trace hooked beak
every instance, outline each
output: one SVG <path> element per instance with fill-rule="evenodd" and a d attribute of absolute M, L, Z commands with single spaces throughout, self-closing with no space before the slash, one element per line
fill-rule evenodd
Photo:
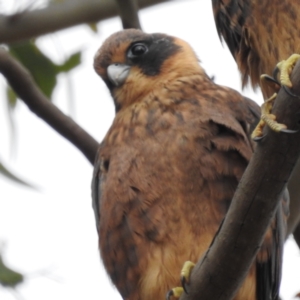
<path fill-rule="evenodd" d="M 107 71 L 108 77 L 112 84 L 117 87 L 123 84 L 128 76 L 130 71 L 130 66 L 123 64 L 116 63 L 108 66 Z"/>

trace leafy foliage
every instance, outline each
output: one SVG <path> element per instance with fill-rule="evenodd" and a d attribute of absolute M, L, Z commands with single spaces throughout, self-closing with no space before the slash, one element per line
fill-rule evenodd
<path fill-rule="evenodd" d="M 48 98 L 51 98 L 52 93 L 57 82 L 57 75 L 62 72 L 69 72 L 81 63 L 81 54 L 82 53 L 78 52 L 72 55 L 63 63 L 59 65 L 55 64 L 52 60 L 41 51 L 33 41 L 27 41 L 22 43 L 9 46 L 10 52 L 13 56 L 17 58 L 29 71 L 33 77 L 35 81 L 39 87 Z"/>
<path fill-rule="evenodd" d="M 81 63 L 81 52 L 77 52 L 71 55 L 61 64 L 56 64 L 38 48 L 34 41 L 26 41 L 21 43 L 10 45 L 9 48 L 10 53 L 22 63 L 26 67 L 41 90 L 50 100 L 54 89 L 57 83 L 57 75 L 64 72 L 66 73 L 71 71 Z M 17 96 L 10 86 L 7 86 L 6 92 L 8 107 L 9 121 L 12 133 L 14 132 L 13 127 L 14 127 L 12 115 L 17 103 Z M 0 174 L 20 184 L 31 186 L 24 181 L 20 179 L 5 167 L 0 160 Z"/>
<path fill-rule="evenodd" d="M 30 184 L 26 183 L 26 182 L 15 175 L 0 161 L 0 174 L 4 175 L 7 178 L 17 183 L 28 187 L 33 187 Z"/>
<path fill-rule="evenodd" d="M 15 271 L 5 265 L 3 261 L 1 254 L 0 256 L 0 284 L 4 286 L 8 286 L 13 288 L 17 285 L 23 282 L 24 278 L 24 277 L 22 274 Z"/>

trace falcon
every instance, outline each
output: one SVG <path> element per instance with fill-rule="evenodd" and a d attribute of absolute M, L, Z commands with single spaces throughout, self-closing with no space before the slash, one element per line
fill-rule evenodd
<path fill-rule="evenodd" d="M 217 85 L 209 78 L 199 64 L 198 58 L 189 44 L 178 38 L 159 33 L 147 34 L 135 29 L 129 29 L 114 34 L 107 39 L 95 55 L 94 67 L 110 91 L 115 105 L 116 113 L 114 120 L 99 148 L 95 164 L 92 186 L 93 206 L 99 238 L 100 254 L 107 272 L 124 300 L 143 300 L 164 299 L 167 291 L 180 285 L 180 271 L 185 261 L 197 262 L 209 247 L 227 211 L 238 183 L 253 153 L 254 145 L 249 134 L 259 119 L 259 109 L 255 103 L 229 88 Z M 256 300 L 277 299 L 280 282 L 285 220 L 282 213 L 287 213 L 287 204 L 284 200 L 277 210 L 276 215 L 267 232 L 264 241 L 247 277 L 234 299 L 239 300 Z M 172 291 L 168 297 L 174 298 Z"/>
<path fill-rule="evenodd" d="M 266 102 L 262 108 L 262 120 L 259 127 L 254 133 L 254 137 L 262 135 L 261 127 L 266 123 L 275 131 L 294 132 L 290 130 L 287 130 L 285 125 L 275 122 L 276 117 L 271 114 L 272 104 L 276 97 L 276 92 L 272 97 L 270 93 L 274 91 L 274 80 L 267 76 L 261 78 L 261 74 L 272 74 L 274 66 L 277 64 L 275 78 L 280 71 L 279 81 L 287 90 L 293 86 L 289 78 L 293 68 L 300 57 L 300 55 L 291 53 L 300 53 L 300 40 L 298 37 L 299 28 L 298 23 L 297 13 L 300 9 L 300 2 L 291 0 L 280 1 L 278 0 L 212 0 L 214 15 L 216 26 L 219 36 L 223 38 L 227 44 L 236 62 L 241 73 L 242 84 L 243 88 L 247 83 L 251 83 L 252 87 L 260 86 Z M 277 85 L 275 92 L 279 89 Z"/>

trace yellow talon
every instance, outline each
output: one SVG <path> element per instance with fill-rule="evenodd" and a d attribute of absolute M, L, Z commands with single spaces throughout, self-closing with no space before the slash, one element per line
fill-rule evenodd
<path fill-rule="evenodd" d="M 182 270 L 181 271 L 181 280 L 183 287 L 186 293 L 185 287 L 185 284 L 189 284 L 190 280 L 190 275 L 195 265 L 194 263 L 190 261 L 186 261 L 183 266 Z"/>
<path fill-rule="evenodd" d="M 179 299 L 181 295 L 183 292 L 184 290 L 187 294 L 186 285 L 187 284 L 189 284 L 190 280 L 190 275 L 195 265 L 194 263 L 190 261 L 186 261 L 184 264 L 180 274 L 181 284 L 182 282 L 182 287 L 176 287 L 172 289 L 168 292 L 166 296 L 166 300 L 169 300 L 173 298 L 178 299 Z"/>
<path fill-rule="evenodd" d="M 278 63 L 276 67 L 280 70 L 280 80 L 281 84 L 286 86 L 290 88 L 292 87 L 292 83 L 290 79 L 290 76 L 295 65 L 300 58 L 300 55 L 298 54 L 293 54 L 286 60 L 284 60 Z"/>
<path fill-rule="evenodd" d="M 273 96 L 266 100 L 263 104 L 261 108 L 262 111 L 261 120 L 269 126 L 273 131 L 278 132 L 282 131 L 283 129 L 287 129 L 287 126 L 284 124 L 278 123 L 276 120 L 276 116 L 273 114 L 271 114 L 271 109 L 272 111 L 273 104 L 278 94 L 274 93 Z"/>
<path fill-rule="evenodd" d="M 278 132 L 283 131 L 281 130 L 287 129 L 287 126 L 284 124 L 278 123 L 276 120 L 276 116 L 272 114 L 267 114 L 269 115 L 262 115 L 261 118 L 273 131 Z"/>
<path fill-rule="evenodd" d="M 281 131 L 279 130 L 275 130 L 278 128 L 283 125 L 283 126 L 287 127 L 283 124 L 280 124 L 275 121 L 276 120 L 276 116 L 270 113 L 272 109 L 275 98 L 276 100 L 277 95 L 275 92 L 271 97 L 264 102 L 261 107 L 261 119 L 254 130 L 251 135 L 252 139 L 255 139 L 263 136 L 263 128 L 267 123 L 273 130 L 277 131 Z M 281 125 L 277 127 L 276 126 L 275 124 Z"/>
<path fill-rule="evenodd" d="M 252 139 L 257 140 L 263 136 L 263 129 L 266 124 L 275 132 L 282 132 L 291 133 L 296 131 L 291 130 L 287 130 L 287 125 L 276 122 L 276 116 L 271 113 L 274 101 L 276 98 L 277 94 L 275 93 L 263 103 L 261 107 L 261 118 L 259 122 L 254 130 L 251 135 Z M 292 54 L 289 58 L 278 63 L 274 72 L 274 77 L 276 77 L 277 72 L 280 71 L 280 84 L 291 88 L 292 86 L 290 76 L 295 65 L 300 58 L 300 54 Z M 278 91 L 280 87 L 277 81 L 273 78 L 267 75 L 261 75 L 261 84 L 262 90 L 264 97 L 268 97 L 270 91 Z"/>
<path fill-rule="evenodd" d="M 167 293 L 166 298 L 166 300 L 169 300 L 173 298 L 178 299 L 179 299 L 184 290 L 183 289 L 182 287 L 176 287 L 172 289 Z"/>
<path fill-rule="evenodd" d="M 263 136 L 263 129 L 265 125 L 265 122 L 262 120 L 261 119 L 252 133 L 251 136 L 252 140 L 253 138 L 254 140 Z"/>

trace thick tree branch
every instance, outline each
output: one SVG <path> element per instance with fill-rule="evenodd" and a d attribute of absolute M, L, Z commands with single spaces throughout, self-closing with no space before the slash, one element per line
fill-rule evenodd
<path fill-rule="evenodd" d="M 50 5 L 47 8 L 30 11 L 26 11 L 22 13 L 10 16 L 0 15 L 0 43 L 8 43 L 31 38 L 48 33 L 83 23 L 97 22 L 118 15 L 118 7 L 115 0 L 89 0 L 85 1 L 67 1 L 60 3 L 54 3 Z M 138 4 L 139 8 L 143 8 L 172 0 L 138 0 Z"/>
<path fill-rule="evenodd" d="M 10 85 L 16 93 L 25 103 L 30 109 L 32 111 L 73 144 L 81 151 L 92 164 L 94 164 L 94 160 L 99 143 L 85 131 L 69 117 L 60 111 L 56 106 L 52 104 L 40 90 L 35 83 L 32 77 L 26 69 L 5 50 L 0 49 L 0 71 L 6 78 Z"/>
<path fill-rule="evenodd" d="M 123 29 L 131 29 L 129 28 L 141 29 L 141 27 L 138 15 L 138 9 L 137 0 L 116 0 L 117 3 L 119 7 L 119 10 L 120 16 L 122 20 Z"/>
<path fill-rule="evenodd" d="M 300 248 L 300 224 L 298 224 L 298 225 L 294 231 L 293 235 L 296 242 L 299 248 Z"/>
<path fill-rule="evenodd" d="M 291 177 L 288 184 L 288 188 L 290 196 L 290 215 L 288 221 L 288 229 L 287 236 L 292 233 L 293 233 L 295 229 L 299 223 L 300 219 L 300 166 L 300 159 L 299 159 L 295 167 Z M 299 246 L 300 248 L 300 243 Z"/>
<path fill-rule="evenodd" d="M 300 150 L 300 131 L 294 134 L 274 133 L 267 127 L 265 131 L 266 135 L 264 139 L 258 143 L 257 148 L 238 186 L 231 205 L 222 226 L 210 248 L 203 259 L 195 267 L 191 277 L 191 283 L 188 295 L 182 295 L 181 300 L 194 299 L 209 300 L 213 299 L 224 300 L 232 299 L 239 286 L 243 281 L 261 244 L 264 235 L 277 206 L 284 187 L 285 187 L 299 156 Z M 300 98 L 291 96 L 282 88 L 279 93 L 273 110 L 279 122 L 285 124 L 291 129 L 300 130 Z M 300 63 L 297 63 L 292 75 L 293 93 L 300 96 L 300 81 L 295 79 L 300 78 Z"/>

